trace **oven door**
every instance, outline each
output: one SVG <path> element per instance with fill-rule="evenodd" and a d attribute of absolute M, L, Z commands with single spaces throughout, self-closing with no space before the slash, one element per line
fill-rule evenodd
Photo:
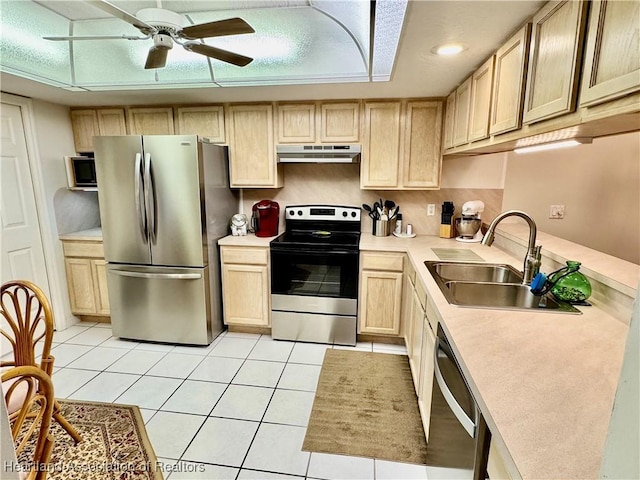
<path fill-rule="evenodd" d="M 357 251 L 339 250 L 320 251 L 311 249 L 299 249 L 295 248 L 277 249 L 271 248 L 271 294 L 357 299 L 358 291 L 358 264 L 359 256 Z"/>
<path fill-rule="evenodd" d="M 271 279 L 272 335 L 274 339 L 355 345 L 356 339 L 358 276 L 359 255 L 357 251 L 335 249 L 327 251 L 322 251 L 305 248 L 283 248 L 271 249 Z"/>

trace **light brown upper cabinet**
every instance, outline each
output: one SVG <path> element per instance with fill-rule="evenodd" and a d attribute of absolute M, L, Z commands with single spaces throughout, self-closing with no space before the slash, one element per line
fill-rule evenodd
<path fill-rule="evenodd" d="M 419 188 L 438 188 L 440 177 L 442 117 L 443 104 L 439 101 L 410 101 L 406 104 L 404 133 L 404 148 L 402 154 L 402 182 L 400 186 L 404 189 Z"/>
<path fill-rule="evenodd" d="M 494 65 L 494 56 L 492 56 L 472 75 L 471 92 L 471 96 L 468 142 L 482 139 L 488 137 L 489 123 Z"/>
<path fill-rule="evenodd" d="M 444 146 L 443 144 L 444 149 L 452 148 L 454 145 L 453 139 L 454 131 L 455 111 L 456 99 L 456 91 L 454 91 L 446 98 L 445 118 L 444 122 L 443 133 L 444 141 L 443 139 Z"/>
<path fill-rule="evenodd" d="M 365 102 L 364 109 L 363 146 L 361 166 L 360 171 L 361 189 L 379 189 L 400 190 L 438 188 L 439 183 L 441 159 L 442 101 L 402 101 L 383 101 Z"/>
<path fill-rule="evenodd" d="M 169 107 L 152 107 L 148 108 L 136 107 L 132 107 L 127 110 L 129 135 L 169 135 L 174 134 L 173 108 Z"/>
<path fill-rule="evenodd" d="M 278 104 L 276 109 L 278 133 L 278 143 L 314 143 L 316 140 L 316 106 L 313 102 L 303 104 Z"/>
<path fill-rule="evenodd" d="M 397 188 L 399 184 L 399 172 L 402 124 L 401 126 L 401 101 L 387 101 L 385 102 L 365 102 L 364 109 L 364 133 L 360 174 L 361 188 L 371 188 L 390 189 Z"/>
<path fill-rule="evenodd" d="M 580 106 L 591 106 L 640 90 L 640 49 L 638 31 L 640 15 L 640 3 L 636 1 L 620 1 L 592 0 L 591 9 L 580 100 Z"/>
<path fill-rule="evenodd" d="M 453 134 L 453 146 L 458 146 L 467 143 L 469 130 L 469 120 L 471 97 L 471 88 L 472 78 L 470 77 L 458 87 L 455 92 L 455 108 Z"/>
<path fill-rule="evenodd" d="M 579 75 L 586 19 L 587 1 L 550 1 L 533 17 L 532 38 L 531 42 L 523 119 L 523 124 L 529 124 L 575 111 Z"/>
<path fill-rule="evenodd" d="M 122 136 L 126 135 L 126 125 L 124 108 L 106 108 L 96 110 L 98 125 L 99 135 L 104 136 Z"/>
<path fill-rule="evenodd" d="M 85 110 L 71 110 L 70 114 L 76 152 L 93 152 L 93 136 L 99 135 L 99 131 L 96 111 L 93 109 L 89 109 Z"/>
<path fill-rule="evenodd" d="M 493 135 L 515 130 L 521 127 L 523 100 L 526 76 L 527 55 L 529 46 L 531 24 L 527 24 L 510 38 L 495 54 L 495 65 L 489 134 Z"/>
<path fill-rule="evenodd" d="M 244 104 L 229 106 L 227 110 L 227 119 L 230 166 L 230 186 L 238 188 L 254 187 L 259 188 L 277 188 L 282 186 L 282 178 L 278 169 L 275 153 L 274 139 L 273 108 L 271 104 Z"/>
<path fill-rule="evenodd" d="M 207 139 L 212 143 L 226 143 L 225 134 L 224 109 L 222 105 L 216 105 L 214 106 L 206 106 L 180 107 L 176 108 L 175 128 L 177 134 L 193 134 Z"/>
<path fill-rule="evenodd" d="M 352 102 L 323 102 L 320 106 L 320 142 L 327 143 L 351 143 L 360 141 L 360 104 L 357 100 Z"/>
<path fill-rule="evenodd" d="M 93 143 L 93 136 L 116 135 L 126 135 L 126 127 L 124 109 L 120 108 L 106 108 L 102 109 L 91 109 L 71 110 L 71 117 L 75 147 L 77 152 L 93 152 L 94 148 Z"/>

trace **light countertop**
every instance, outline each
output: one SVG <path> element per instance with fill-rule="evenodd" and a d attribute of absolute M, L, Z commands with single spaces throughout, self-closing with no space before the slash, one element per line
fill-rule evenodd
<path fill-rule="evenodd" d="M 427 260 L 438 260 L 432 248 L 459 248 L 472 250 L 487 262 L 508 263 L 521 270 L 523 260 L 511 256 L 497 248 L 428 236 L 405 239 L 362 234 L 360 249 L 406 252 L 424 285 L 464 372 L 468 382 L 504 457 L 510 460 L 524 479 L 598 478 L 610 416 L 621 367 L 628 326 L 597 306 L 581 307 L 582 315 L 464 308 L 450 305 L 423 263 Z M 624 262 L 616 266 L 633 277 L 634 265 Z M 582 259 L 577 249 L 569 258 Z M 639 278 L 636 268 L 635 284 Z"/>
<path fill-rule="evenodd" d="M 220 239 L 218 242 L 218 245 L 223 246 L 235 246 L 246 247 L 250 246 L 255 247 L 264 247 L 269 248 L 269 242 L 278 236 L 264 237 L 257 237 L 254 233 L 250 233 L 244 236 L 235 236 L 229 235 Z"/>
<path fill-rule="evenodd" d="M 81 241 L 102 241 L 103 237 L 101 227 L 97 227 L 91 229 L 59 235 L 59 240 L 74 241 L 72 240 Z"/>

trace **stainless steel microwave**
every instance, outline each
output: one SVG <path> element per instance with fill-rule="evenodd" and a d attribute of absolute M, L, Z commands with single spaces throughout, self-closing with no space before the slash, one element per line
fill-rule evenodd
<path fill-rule="evenodd" d="M 68 183 L 70 189 L 89 190 L 97 190 L 97 179 L 96 175 L 95 162 L 94 158 L 85 156 L 64 156 L 66 168 Z"/>

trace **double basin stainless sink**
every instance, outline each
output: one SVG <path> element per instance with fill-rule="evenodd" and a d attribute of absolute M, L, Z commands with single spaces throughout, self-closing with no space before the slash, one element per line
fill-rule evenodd
<path fill-rule="evenodd" d="M 449 262 L 441 261 L 424 261 L 425 265 L 436 281 L 440 289 L 449 303 L 456 306 L 494 309 L 536 311 L 551 313 L 566 313 L 581 314 L 579 310 L 567 303 L 559 301 L 549 294 L 538 296 L 531 293 L 530 286 L 521 284 L 523 274 L 508 264 L 502 264 Z"/>

